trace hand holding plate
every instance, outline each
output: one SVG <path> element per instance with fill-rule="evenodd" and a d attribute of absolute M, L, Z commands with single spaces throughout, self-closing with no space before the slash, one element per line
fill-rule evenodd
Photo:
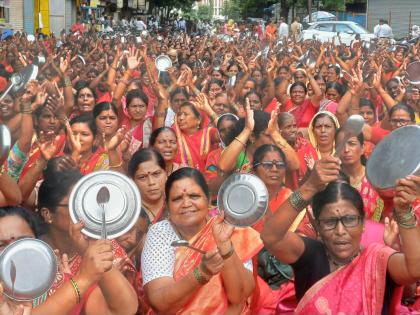
<path fill-rule="evenodd" d="M 30 315 L 31 313 L 31 307 L 29 306 L 24 306 L 23 304 L 19 304 L 13 301 L 6 298 L 7 297 L 3 295 L 3 287 L 1 283 L 0 284 L 0 315 Z"/>
<path fill-rule="evenodd" d="M 103 274 L 111 269 L 113 265 L 113 254 L 111 242 L 107 240 L 99 240 L 91 243 L 83 256 L 82 263 L 78 274 L 85 279 L 91 282 L 92 284 L 98 282 L 101 278 Z"/>
<path fill-rule="evenodd" d="M 227 244 L 231 244 L 231 237 L 233 233 L 235 227 L 224 222 L 224 212 L 221 212 L 216 218 L 213 226 L 212 229 L 213 236 L 219 249 Z"/>
<path fill-rule="evenodd" d="M 84 223 L 81 221 L 77 222 L 79 223 L 74 224 L 70 224 L 69 230 L 69 234 L 74 246 L 78 252 L 79 253 L 83 255 L 88 248 L 89 246 L 89 238 L 85 235 L 81 233 L 81 232 L 84 227 Z"/>
<path fill-rule="evenodd" d="M 398 180 L 397 181 L 397 185 L 395 189 L 395 195 L 393 200 L 394 204 L 395 210 L 399 212 L 405 212 L 411 205 L 420 195 L 420 176 L 410 175 L 406 177 Z"/>

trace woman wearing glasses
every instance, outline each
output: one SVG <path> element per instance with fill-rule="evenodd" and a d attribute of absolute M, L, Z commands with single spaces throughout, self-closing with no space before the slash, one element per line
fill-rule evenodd
<path fill-rule="evenodd" d="M 363 201 L 356 189 L 345 183 L 335 182 L 339 176 L 340 162 L 337 157 L 327 157 L 316 162 L 315 167 L 308 180 L 283 203 L 270 219 L 266 222 L 261 236 L 267 248 L 281 261 L 292 265 L 295 276 L 296 296 L 299 302 L 295 314 L 336 314 L 340 313 L 363 314 L 391 314 L 400 303 L 398 298 L 393 300 L 394 295 L 400 293 L 399 286 L 415 283 L 420 277 L 420 253 L 417 245 L 420 240 L 420 232 L 415 215 L 411 210 L 411 204 L 420 194 L 420 176 L 409 176 L 398 181 L 394 198 L 394 217 L 398 223 L 403 247 L 401 253 L 397 253 L 389 247 L 375 243 L 363 248 L 360 243 L 364 227 L 364 218 Z M 306 238 L 289 231 L 290 226 L 300 212 L 311 199 L 316 227 L 320 240 Z"/>

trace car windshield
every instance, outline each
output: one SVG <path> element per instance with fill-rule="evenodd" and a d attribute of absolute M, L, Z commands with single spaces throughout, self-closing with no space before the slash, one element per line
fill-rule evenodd
<path fill-rule="evenodd" d="M 357 24 L 352 24 L 351 28 L 357 33 L 362 34 L 367 34 L 368 32 L 365 28 Z"/>

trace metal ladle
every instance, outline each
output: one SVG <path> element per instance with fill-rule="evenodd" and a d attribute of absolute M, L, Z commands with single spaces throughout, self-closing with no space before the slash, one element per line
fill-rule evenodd
<path fill-rule="evenodd" d="M 184 240 L 176 240 L 178 241 L 173 241 L 171 244 L 172 247 L 187 247 L 200 253 L 204 255 L 207 253 L 207 252 L 195 247 L 191 246 L 188 241 Z"/>
<path fill-rule="evenodd" d="M 344 126 L 343 127 L 344 137 L 341 141 L 336 143 L 336 151 L 335 155 L 338 156 L 340 155 L 345 146 L 345 145 L 349 138 L 356 136 L 357 136 L 362 132 L 363 128 L 365 122 L 363 117 L 360 115 L 351 115 L 347 120 Z"/>

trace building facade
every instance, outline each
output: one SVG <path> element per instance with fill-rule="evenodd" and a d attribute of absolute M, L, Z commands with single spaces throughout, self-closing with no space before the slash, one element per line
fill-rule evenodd
<path fill-rule="evenodd" d="M 367 0 L 367 8 L 366 19 L 367 27 L 371 32 L 378 23 L 381 18 L 388 20 L 391 27 L 392 27 L 395 39 L 407 36 L 412 25 L 420 25 L 420 0 Z"/>

